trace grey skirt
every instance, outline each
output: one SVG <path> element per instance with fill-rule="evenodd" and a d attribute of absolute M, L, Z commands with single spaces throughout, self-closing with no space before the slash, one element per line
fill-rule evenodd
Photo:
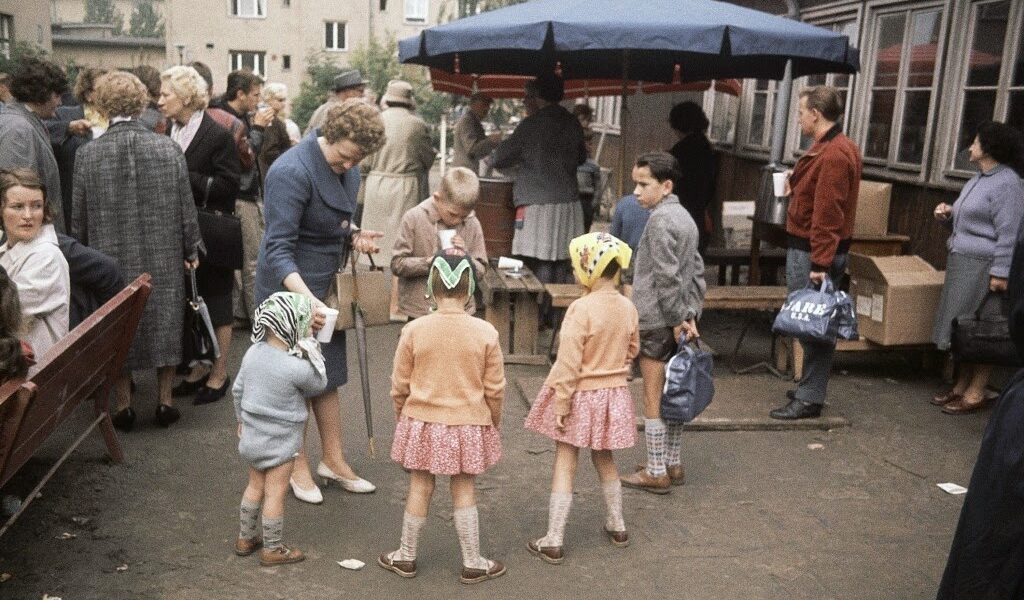
<path fill-rule="evenodd" d="M 546 261 L 557 261 L 569 259 L 569 242 L 583 233 L 583 218 L 582 209 L 579 202 L 527 205 L 525 212 L 522 229 L 514 230 L 512 254 L 530 257 Z"/>
<path fill-rule="evenodd" d="M 950 349 L 953 320 L 959 316 L 976 313 L 988 292 L 992 259 L 979 258 L 955 253 L 949 253 L 944 284 L 942 289 L 939 306 L 936 312 L 932 338 L 938 349 L 944 351 Z"/>
<path fill-rule="evenodd" d="M 242 430 L 238 448 L 240 456 L 256 469 L 262 471 L 281 465 L 295 458 L 299 453 L 303 440 L 304 422 L 292 422 L 242 410 L 241 415 Z"/>

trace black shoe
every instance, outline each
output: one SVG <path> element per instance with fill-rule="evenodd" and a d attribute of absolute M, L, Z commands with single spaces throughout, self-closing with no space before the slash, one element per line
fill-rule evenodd
<path fill-rule="evenodd" d="M 774 419 L 786 420 L 790 420 L 810 418 L 815 418 L 820 416 L 822 409 L 822 405 L 806 403 L 799 400 L 792 400 L 787 406 L 770 411 L 769 416 Z"/>
<path fill-rule="evenodd" d="M 174 397 L 194 395 L 204 386 L 208 379 L 209 375 L 208 374 L 198 380 L 193 382 L 185 380 L 180 383 L 172 389 L 172 396 Z"/>
<path fill-rule="evenodd" d="M 180 411 L 174 407 L 162 404 L 158 404 L 155 416 L 155 422 L 159 425 L 166 428 L 180 419 Z"/>
<path fill-rule="evenodd" d="M 130 407 L 127 407 L 118 411 L 111 416 L 111 420 L 114 427 L 120 431 L 129 432 L 133 427 L 135 421 L 136 415 L 135 411 Z"/>
<path fill-rule="evenodd" d="M 211 403 L 222 399 L 226 394 L 230 386 L 230 377 L 227 377 L 220 388 L 212 388 L 205 385 L 197 392 L 193 402 L 194 405 L 199 405 Z"/>
<path fill-rule="evenodd" d="M 790 401 L 794 401 L 797 400 L 795 392 L 795 390 L 787 390 L 785 394 L 786 398 Z"/>

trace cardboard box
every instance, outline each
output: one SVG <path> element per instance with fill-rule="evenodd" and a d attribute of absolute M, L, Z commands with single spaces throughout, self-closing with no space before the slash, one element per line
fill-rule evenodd
<path fill-rule="evenodd" d="M 849 269 L 851 280 L 850 293 L 855 303 L 860 335 L 875 343 L 883 345 L 905 345 L 930 343 L 934 320 L 945 276 L 944 271 L 937 271 L 919 256 L 892 256 L 880 257 L 851 253 L 849 257 Z"/>
<path fill-rule="evenodd" d="M 860 184 L 853 232 L 855 236 L 884 235 L 888 232 L 888 223 L 890 207 L 892 184 L 872 181 L 861 180 Z"/>

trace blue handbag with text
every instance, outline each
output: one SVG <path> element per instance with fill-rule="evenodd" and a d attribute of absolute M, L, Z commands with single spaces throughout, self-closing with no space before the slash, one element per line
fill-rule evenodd
<path fill-rule="evenodd" d="M 836 317 L 839 306 L 839 299 L 830 278 L 826 275 L 820 289 L 815 289 L 810 281 L 807 287 L 795 290 L 789 294 L 786 301 L 775 318 L 772 330 L 777 334 L 805 341 L 821 343 L 834 343 L 839 333 L 839 321 Z"/>
<path fill-rule="evenodd" d="M 676 423 L 693 421 L 711 403 L 714 393 L 714 384 L 712 375 L 713 363 L 712 354 L 686 343 L 685 338 L 680 338 L 678 353 L 670 359 L 665 367 L 665 383 L 660 404 L 660 415 L 664 421 Z"/>

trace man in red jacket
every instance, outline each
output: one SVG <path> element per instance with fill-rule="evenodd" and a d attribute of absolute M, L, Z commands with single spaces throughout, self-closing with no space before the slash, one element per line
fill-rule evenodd
<path fill-rule="evenodd" d="M 802 134 L 813 136 L 815 144 L 796 164 L 789 179 L 790 198 L 787 217 L 788 248 L 786 270 L 789 292 L 805 287 L 811 282 L 820 285 L 827 274 L 835 282 L 845 273 L 853 228 L 862 167 L 861 153 L 858 147 L 843 134 L 837 121 L 842 116 L 843 102 L 836 89 L 827 85 L 805 89 L 800 93 L 798 119 Z M 835 343 L 800 342 L 804 350 L 803 376 L 796 389 L 787 393 L 789 405 L 770 411 L 770 417 L 777 419 L 799 419 L 819 416 L 823 407 L 835 348 Z"/>

